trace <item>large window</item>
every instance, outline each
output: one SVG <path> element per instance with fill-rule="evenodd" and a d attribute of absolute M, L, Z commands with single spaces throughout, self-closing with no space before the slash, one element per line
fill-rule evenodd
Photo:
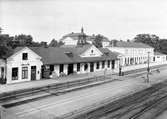
<path fill-rule="evenodd" d="M 12 68 L 12 80 L 18 80 L 18 68 Z"/>
<path fill-rule="evenodd" d="M 105 61 L 102 61 L 102 68 L 106 67 L 105 66 Z"/>
<path fill-rule="evenodd" d="M 96 69 L 100 69 L 99 68 L 100 65 L 98 61 L 96 64 Z"/>
<path fill-rule="evenodd" d="M 77 71 L 80 71 L 80 63 L 77 63 Z"/>
<path fill-rule="evenodd" d="M 1 74 L 0 78 L 4 78 L 4 67 L 1 67 Z"/>
<path fill-rule="evenodd" d="M 110 66 L 110 60 L 108 60 L 108 69 Z"/>
<path fill-rule="evenodd" d="M 28 53 L 23 53 L 22 56 L 23 61 L 24 60 L 28 60 Z"/>
<path fill-rule="evenodd" d="M 22 79 L 28 79 L 28 67 L 22 67 Z"/>

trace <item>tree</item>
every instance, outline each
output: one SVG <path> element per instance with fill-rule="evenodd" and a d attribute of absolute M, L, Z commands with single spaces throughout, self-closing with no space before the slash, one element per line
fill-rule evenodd
<path fill-rule="evenodd" d="M 64 46 L 64 42 L 60 41 L 58 43 L 58 47 L 62 46 L 63 44 Z"/>
<path fill-rule="evenodd" d="M 12 49 L 10 47 L 4 46 L 0 46 L 0 58 L 5 58 L 11 54 L 12 54 Z"/>
<path fill-rule="evenodd" d="M 31 35 L 28 35 L 23 34 L 19 35 L 16 35 L 14 38 L 13 42 L 15 46 L 15 47 L 20 46 L 28 46 L 32 45 L 33 39 Z"/>
<path fill-rule="evenodd" d="M 57 40 L 53 39 L 52 40 L 49 45 L 49 47 L 59 47 L 63 45 L 65 44 L 61 41 L 58 42 Z"/>
<path fill-rule="evenodd" d="M 140 34 L 136 35 L 136 37 L 134 38 L 134 42 L 139 42 L 144 43 L 151 46 L 155 48 L 156 51 L 159 51 L 160 50 L 160 46 L 159 41 L 160 40 L 159 37 L 153 34 L 149 35 L 151 34 Z"/>
<path fill-rule="evenodd" d="M 52 40 L 49 45 L 49 47 L 57 47 L 58 45 L 58 44 L 57 40 L 53 39 Z"/>
<path fill-rule="evenodd" d="M 96 34 L 94 41 L 93 40 L 93 45 L 94 45 L 98 48 L 102 47 L 102 44 L 103 36 L 99 34 L 97 36 Z"/>

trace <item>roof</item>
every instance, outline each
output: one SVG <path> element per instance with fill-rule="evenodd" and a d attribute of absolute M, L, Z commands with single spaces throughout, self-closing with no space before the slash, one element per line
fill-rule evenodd
<path fill-rule="evenodd" d="M 74 32 L 67 34 L 63 36 L 60 40 L 63 40 L 68 37 L 72 38 L 73 40 L 77 40 L 80 38 L 78 37 L 84 35 L 86 39 L 86 41 L 93 41 L 95 39 L 95 35 L 90 36 L 92 35 L 85 35 L 87 34 L 80 32 L 82 33 L 72 33 Z M 102 41 L 105 42 L 110 42 L 108 38 L 104 36 L 103 37 Z"/>
<path fill-rule="evenodd" d="M 31 51 L 32 50 L 40 56 L 42 57 L 42 60 L 44 64 L 60 64 L 73 63 L 90 62 L 106 60 L 112 60 L 117 59 L 117 54 L 114 53 L 107 49 L 101 48 L 102 49 L 98 49 L 104 54 L 100 57 L 80 57 L 80 53 L 81 54 L 85 51 L 90 47 L 92 46 L 90 45 L 86 45 L 82 47 L 67 47 L 69 48 L 63 47 L 60 48 L 56 47 L 50 47 L 46 48 L 42 47 L 30 47 Z M 103 53 L 105 52 L 108 52 L 108 54 Z M 71 53 L 71 55 L 68 55 L 68 53 Z"/>
<path fill-rule="evenodd" d="M 133 48 L 154 48 L 148 45 L 143 43 L 131 42 L 120 41 L 116 41 L 113 45 L 115 45 L 112 47 L 121 47 L 130 48 L 128 47 Z"/>
<path fill-rule="evenodd" d="M 165 55 L 165 54 L 158 52 L 154 52 L 154 55 Z"/>
<path fill-rule="evenodd" d="M 113 60 L 117 59 L 118 54 L 113 52 L 112 52 L 106 48 L 99 48 L 99 50 L 104 54 L 100 57 L 81 57 L 79 56 L 83 53 L 93 45 L 83 45 L 85 46 L 68 47 L 36 47 L 27 47 L 29 48 L 37 54 L 42 58 L 42 62 L 45 64 L 62 64 L 73 63 L 90 62 L 98 61 L 109 60 Z M 25 48 L 26 47 L 18 47 L 14 49 L 12 54 L 10 56 Z"/>

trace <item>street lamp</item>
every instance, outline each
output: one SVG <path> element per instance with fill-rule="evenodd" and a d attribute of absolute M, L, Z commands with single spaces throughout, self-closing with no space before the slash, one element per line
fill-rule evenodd
<path fill-rule="evenodd" d="M 148 56 L 147 69 L 147 78 L 146 82 L 148 83 L 149 82 L 149 78 L 150 66 L 149 67 L 150 59 L 149 61 L 150 57 L 150 54 L 149 56 L 150 52 L 148 52 Z"/>

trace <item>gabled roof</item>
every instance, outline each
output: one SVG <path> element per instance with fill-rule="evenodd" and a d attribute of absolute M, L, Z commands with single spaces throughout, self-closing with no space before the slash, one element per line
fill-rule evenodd
<path fill-rule="evenodd" d="M 26 47 L 17 47 L 12 51 L 13 52 L 9 54 L 8 57 L 5 58 L 8 58 L 12 56 L 22 50 L 26 48 L 30 49 L 31 50 L 29 47 L 25 46 Z M 36 55 L 40 56 L 37 54 L 36 54 Z"/>
<path fill-rule="evenodd" d="M 143 43 L 131 42 L 120 41 L 116 41 L 113 45 L 110 46 L 117 47 L 132 48 L 154 48 L 148 45 Z"/>

